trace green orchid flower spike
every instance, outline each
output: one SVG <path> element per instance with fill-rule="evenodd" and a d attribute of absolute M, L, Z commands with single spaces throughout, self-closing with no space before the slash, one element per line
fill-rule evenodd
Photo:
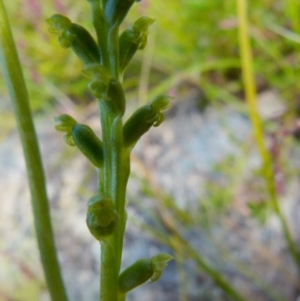
<path fill-rule="evenodd" d="M 89 0 L 92 12 L 92 21 L 95 28 L 97 40 L 82 26 L 74 23 L 67 17 L 56 14 L 47 20 L 50 32 L 57 35 L 59 43 L 63 48 L 71 48 L 83 63 L 83 75 L 89 78 L 88 88 L 98 103 L 102 133 L 102 138 L 98 137 L 90 127 L 79 123 L 72 117 L 66 114 L 61 115 L 55 118 L 57 131 L 65 133 L 64 140 L 69 146 L 77 146 L 82 153 L 96 168 L 98 177 L 98 185 L 96 194 L 88 200 L 86 224 L 91 234 L 101 245 L 100 301 L 124 301 L 128 292 L 147 281 L 155 282 L 159 279 L 168 261 L 173 258 L 167 254 L 160 254 L 150 259 L 140 259 L 120 274 L 124 233 L 127 219 L 125 195 L 127 183 L 130 172 L 130 153 L 137 142 L 152 126 L 157 127 L 165 120 L 164 111 L 170 107 L 171 97 L 164 95 L 156 97 L 151 103 L 140 108 L 124 123 L 123 118 L 126 111 L 126 98 L 122 83 L 125 70 L 135 53 L 146 46 L 149 27 L 155 20 L 147 17 L 141 17 L 130 27 L 119 35 L 119 27 L 136 0 Z"/>

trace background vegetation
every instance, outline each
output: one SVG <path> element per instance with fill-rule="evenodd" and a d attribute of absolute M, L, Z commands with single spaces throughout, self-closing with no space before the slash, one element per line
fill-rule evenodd
<path fill-rule="evenodd" d="M 224 274 L 247 300 L 295 300 L 299 294 L 300 282 L 295 265 L 290 261 L 286 245 L 280 230 L 275 244 L 259 243 L 261 233 L 270 228 L 274 219 L 265 172 L 260 163 L 252 164 L 249 159 L 256 150 L 258 140 L 251 136 L 242 142 L 235 138 L 235 131 L 233 128 L 231 142 L 238 151 L 224 155 L 201 184 L 202 190 L 201 196 L 178 201 L 177 195 L 155 180 L 155 168 L 151 169 L 145 160 L 137 155 L 134 159 L 138 168 L 133 170 L 139 193 L 129 193 L 137 209 L 147 213 L 145 218 L 135 223 L 149 232 L 156 240 L 172 249 L 177 259 L 179 282 L 179 300 L 227 300 L 225 295 L 210 289 L 215 286 L 208 279 L 216 279 L 205 267 L 207 259 L 219 271 Z M 174 104 L 169 117 L 192 98 L 196 105 L 193 109 L 203 116 L 208 112 L 235 112 L 246 118 L 250 118 L 242 80 L 243 68 L 240 56 L 241 40 L 238 35 L 239 26 L 236 1 L 206 0 L 174 0 L 170 1 L 142 0 L 133 10 L 126 22 L 128 26 L 142 14 L 156 19 L 155 25 L 151 28 L 147 47 L 131 65 L 125 83 L 128 94 L 128 100 L 133 107 L 144 104 L 158 94 L 167 92 L 175 96 Z M 299 191 L 291 192 L 291 186 L 299 184 L 299 161 L 292 159 L 299 154 L 300 127 L 299 123 L 300 105 L 299 73 L 300 5 L 296 0 L 248 0 L 249 28 L 253 56 L 251 60 L 254 70 L 258 103 L 264 93 L 271 92 L 271 102 L 264 111 L 268 113 L 279 98 L 283 110 L 279 113 L 266 118 L 263 114 L 255 116 L 262 122 L 263 130 L 273 170 L 276 197 L 281 206 L 286 198 L 291 198 L 294 203 L 299 201 Z M 75 110 L 74 103 L 79 104 L 76 114 L 92 115 L 95 108 L 91 94 L 87 91 L 87 81 L 81 74 L 82 66 L 73 53 L 59 47 L 56 37 L 48 32 L 45 19 L 57 12 L 68 15 L 71 19 L 92 30 L 87 0 L 16 0 L 6 3 L 30 92 L 32 107 L 38 120 L 55 115 L 63 107 L 70 111 Z M 33 295 L 37 296 L 45 288 L 40 276 L 31 273 L 17 255 L 11 257 L 4 244 L 0 243 L 0 257 L 6 266 L 13 262 L 18 266 L 15 283 L 26 288 L 31 282 Z M 2 98 L 0 104 L 0 141 L 4 144 L 14 132 L 14 119 L 3 82 L 0 80 L 0 91 Z M 0 284 L 0 300 L 36 300 L 37 297 L 17 293 Z M 299 246 L 300 238 L 297 229 L 297 217 L 285 212 L 294 239 Z M 227 229 L 232 237 L 238 237 L 234 243 L 227 245 L 221 228 Z M 207 249 L 189 242 L 192 236 L 207 244 Z M 277 273 L 286 275 L 289 284 L 274 281 Z M 136 200 L 138 196 L 145 196 L 155 205 L 149 206 Z M 204 289 L 196 296 L 192 295 L 191 283 Z M 61 154 L 60 159 L 75 155 L 69 151 Z M 249 238 L 249 229 L 254 229 L 260 233 Z M 244 261 L 242 254 L 251 253 L 249 261 Z M 86 192 L 83 188 L 78 192 L 85 196 Z M 185 186 L 185 182 L 173 184 Z M 6 198 L 1 191 L 1 199 Z M 272 278 L 266 275 L 272 272 Z M 33 259 L 33 266 L 38 260 Z"/>

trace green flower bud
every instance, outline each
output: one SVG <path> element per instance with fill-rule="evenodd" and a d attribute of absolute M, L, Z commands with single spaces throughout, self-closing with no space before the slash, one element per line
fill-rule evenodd
<path fill-rule="evenodd" d="M 103 99 L 107 100 L 107 92 L 108 86 L 111 76 L 110 77 L 110 72 L 103 66 L 98 63 L 90 63 L 92 64 L 88 64 L 84 67 L 83 74 L 88 77 L 91 78 L 91 82 L 89 83 L 88 87 L 95 97 L 99 99 Z"/>
<path fill-rule="evenodd" d="M 58 14 L 57 14 L 46 20 L 48 21 L 49 27 L 50 32 L 61 35 L 59 37 L 59 41 L 62 47 L 67 48 L 71 47 L 73 51 L 80 59 L 84 64 L 100 61 L 100 56 L 97 44 L 89 32 L 85 28 L 80 25 L 71 22 L 68 18 Z"/>
<path fill-rule="evenodd" d="M 148 34 L 148 27 L 155 22 L 155 20 L 151 18 L 147 17 L 144 16 L 144 17 L 139 18 L 132 26 L 135 32 L 139 32 L 141 34 Z"/>
<path fill-rule="evenodd" d="M 164 120 L 164 116 L 162 112 L 166 110 L 170 107 L 170 100 L 173 98 L 165 95 L 163 95 L 156 98 L 151 104 L 143 106 L 133 113 L 133 114 L 126 122 L 123 129 L 124 142 L 124 146 L 132 148 L 144 133 L 145 133 L 153 126 L 157 126 L 161 124 Z"/>
<path fill-rule="evenodd" d="M 70 19 L 64 16 L 59 14 L 56 14 L 51 17 L 47 19 L 46 20 L 49 26 L 49 31 L 54 34 L 61 34 L 70 27 L 72 23 Z"/>
<path fill-rule="evenodd" d="M 105 84 L 100 80 L 91 80 L 93 81 L 89 82 L 88 87 L 89 89 L 96 98 L 101 99 L 106 99 L 107 97 L 107 88 L 108 88 L 106 84 Z"/>
<path fill-rule="evenodd" d="M 118 282 L 119 284 L 119 292 L 124 294 L 151 279 L 151 283 L 157 281 L 160 277 L 163 271 L 167 267 L 167 262 L 171 260 L 174 257 L 164 253 L 162 253 L 157 255 L 150 259 L 141 259 L 137 261 L 126 269 L 120 274 Z"/>
<path fill-rule="evenodd" d="M 127 29 L 120 35 L 119 42 L 120 55 L 119 56 L 119 64 L 120 72 L 123 72 L 127 66 L 138 49 L 142 49 L 145 48 L 147 42 L 148 28 L 155 20 L 147 17 L 142 17 L 136 21 L 134 25 Z"/>
<path fill-rule="evenodd" d="M 118 80 L 111 78 L 109 71 L 103 66 L 99 64 L 93 63 L 94 64 L 89 64 L 84 67 L 84 74 L 88 77 L 92 79 L 88 86 L 90 90 L 96 98 L 107 101 L 106 105 L 108 110 L 112 113 L 119 114 L 123 115 L 125 110 L 125 101 L 126 103 L 124 92 L 121 84 Z"/>
<path fill-rule="evenodd" d="M 83 64 L 87 64 L 93 62 L 100 62 L 100 56 L 98 46 L 94 39 L 88 31 L 83 27 L 77 24 L 73 23 L 70 28 L 69 28 L 61 35 L 65 38 L 71 40 L 71 47 L 74 52 L 81 60 Z"/>
<path fill-rule="evenodd" d="M 158 281 L 161 276 L 163 271 L 167 266 L 167 262 L 168 262 L 174 258 L 170 255 L 165 253 L 161 253 L 157 255 L 153 257 L 152 257 L 151 261 L 154 269 L 154 272 L 151 278 L 151 281 L 152 283 Z"/>
<path fill-rule="evenodd" d="M 112 234 L 117 227 L 118 223 L 118 214 L 114 207 L 113 201 L 112 201 L 111 197 L 107 196 L 95 195 L 88 202 L 88 210 L 86 220 L 87 225 L 92 235 L 99 241 Z"/>
<path fill-rule="evenodd" d="M 129 10 L 135 1 L 136 0 L 111 0 L 106 3 L 104 11 L 105 19 L 112 25 L 120 25 L 123 20 L 127 14 Z"/>
<path fill-rule="evenodd" d="M 102 142 L 97 136 L 94 132 L 89 126 L 81 124 L 76 124 L 73 128 L 71 133 L 74 141 L 76 145 L 85 156 L 97 167 L 102 167 L 103 165 L 103 151 Z"/>
<path fill-rule="evenodd" d="M 55 117 L 54 119 L 57 124 L 56 123 L 55 128 L 58 131 L 67 133 L 66 134 L 64 137 L 65 142 L 69 145 L 71 146 L 75 146 L 76 145 L 73 139 L 71 132 L 73 128 L 77 123 L 77 122 L 74 118 L 69 115 L 65 114 Z"/>
<path fill-rule="evenodd" d="M 54 118 L 57 123 L 55 127 L 58 131 L 67 133 L 65 134 L 64 139 L 67 144 L 71 146 L 77 146 L 84 155 L 97 167 L 102 167 L 103 163 L 103 151 L 102 142 L 93 131 L 89 126 L 77 123 L 75 119 L 69 115 L 64 114 Z"/>
<path fill-rule="evenodd" d="M 154 272 L 153 266 L 151 262 L 151 259 L 140 259 L 130 266 L 120 274 L 118 282 L 119 282 L 119 291 L 122 293 L 126 293 L 138 286 L 144 283 L 151 278 Z"/>
<path fill-rule="evenodd" d="M 77 122 L 73 117 L 67 114 L 64 114 L 54 117 L 54 119 L 57 124 L 56 123 L 55 128 L 57 131 L 64 132 L 71 132 L 72 129 Z"/>

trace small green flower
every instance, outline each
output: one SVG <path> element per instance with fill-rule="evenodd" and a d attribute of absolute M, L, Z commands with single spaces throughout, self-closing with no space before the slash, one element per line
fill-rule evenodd
<path fill-rule="evenodd" d="M 146 17 L 140 17 L 134 24 L 134 25 L 125 30 L 120 36 L 119 41 L 120 54 L 119 57 L 119 65 L 121 74 L 126 68 L 136 52 L 140 49 L 144 49 L 146 45 L 147 41 L 148 31 L 148 27 L 156 20 Z"/>
<path fill-rule="evenodd" d="M 118 214 L 114 207 L 113 201 L 112 201 L 111 197 L 107 196 L 95 195 L 88 202 L 88 210 L 86 220 L 87 225 L 92 235 L 99 241 L 104 239 L 113 233 L 117 227 L 118 223 Z"/>
<path fill-rule="evenodd" d="M 119 291 L 122 293 L 126 293 L 138 286 L 144 283 L 150 279 L 152 283 L 159 279 L 163 271 L 167 267 L 167 262 L 174 258 L 170 255 L 165 253 L 161 253 L 149 259 L 141 259 L 137 261 L 122 272 L 119 277 Z"/>
<path fill-rule="evenodd" d="M 67 133 L 65 134 L 64 139 L 67 144 L 71 146 L 77 146 L 82 153 L 97 167 L 103 167 L 103 151 L 102 142 L 97 136 L 94 132 L 89 126 L 82 124 L 78 124 L 74 118 L 67 114 L 63 114 L 54 118 L 57 123 L 55 127 L 58 131 Z"/>
<path fill-rule="evenodd" d="M 49 32 L 59 35 L 59 42 L 62 47 L 67 48 L 71 47 L 73 51 L 79 58 L 83 63 L 84 65 L 95 62 L 96 63 L 100 61 L 100 56 L 97 44 L 94 39 L 91 35 L 85 28 L 80 25 L 71 22 L 71 20 L 64 16 L 59 14 L 56 14 L 46 20 L 49 26 Z"/>
<path fill-rule="evenodd" d="M 142 135 L 144 134 L 153 126 L 158 127 L 164 120 L 164 115 L 162 112 L 166 110 L 170 107 L 170 101 L 173 97 L 162 95 L 156 98 L 151 104 L 143 106 L 133 113 L 133 114 L 126 122 L 123 129 L 124 143 L 125 146 L 131 148 L 135 145 Z"/>

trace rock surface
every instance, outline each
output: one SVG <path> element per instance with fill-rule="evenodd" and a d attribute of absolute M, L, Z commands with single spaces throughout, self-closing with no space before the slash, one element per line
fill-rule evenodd
<path fill-rule="evenodd" d="M 249 120 L 241 113 L 230 110 L 217 110 L 209 109 L 203 114 L 199 114 L 195 99 L 177 104 L 167 115 L 166 121 L 158 128 L 153 128 L 136 147 L 133 154 L 132 175 L 128 187 L 128 224 L 124 246 L 123 267 L 127 266 L 137 259 L 150 257 L 160 252 L 169 252 L 178 259 L 171 262 L 159 282 L 142 286 L 127 296 L 129 301 L 227 300 L 223 293 L 197 265 L 185 250 L 184 246 L 173 240 L 173 248 L 169 247 L 173 235 L 166 221 L 174 223 L 187 242 L 213 266 L 221 271 L 229 281 L 245 295 L 246 299 L 260 301 L 277 300 L 296 301 L 297 284 L 296 272 L 287 250 L 277 219 L 271 215 L 264 227 L 250 217 L 244 194 L 243 177 L 247 178 L 251 169 L 260 162 L 253 148 L 245 155 L 245 145 L 249 147 L 251 128 Z M 60 134 L 54 131 L 52 119 L 44 116 L 37 121 L 41 150 L 45 165 L 53 222 L 60 260 L 71 301 L 98 301 L 99 265 L 100 250 L 98 244 L 90 235 L 85 224 L 86 201 L 95 190 L 96 180 L 93 168 L 76 150 L 65 145 Z M 1 265 L 0 276 L 0 291 L 21 301 L 32 300 L 29 293 L 24 294 L 30 278 L 34 283 L 32 290 L 39 296 L 39 300 L 49 300 L 45 291 L 35 242 L 32 217 L 24 164 L 17 134 L 13 131 L 0 146 L 0 183 L 1 199 L 0 222 L 0 257 Z M 300 213 L 298 180 L 293 180 L 289 185 L 282 204 L 294 230 L 300 227 Z M 233 185 L 219 165 L 230 157 L 239 158 L 246 167 L 237 170 Z M 166 234 L 168 246 L 157 240 L 152 230 Z M 97 116 L 82 120 L 92 126 L 98 124 Z M 17 285 L 23 289 L 23 295 L 15 296 L 14 289 Z M 220 211 L 206 200 L 213 195 L 212 204 L 222 204 Z M 151 231 L 144 232 L 139 228 L 147 223 Z M 168 195 L 164 200 L 172 200 L 169 204 L 156 197 Z M 207 184 L 220 184 L 219 188 L 215 185 L 209 191 Z M 169 212 L 159 211 L 169 206 Z M 202 215 L 203 207 L 209 211 Z M 233 191 L 227 191 L 231 184 Z M 235 164 L 231 168 L 241 168 Z M 184 258 L 183 264 L 179 258 Z"/>

